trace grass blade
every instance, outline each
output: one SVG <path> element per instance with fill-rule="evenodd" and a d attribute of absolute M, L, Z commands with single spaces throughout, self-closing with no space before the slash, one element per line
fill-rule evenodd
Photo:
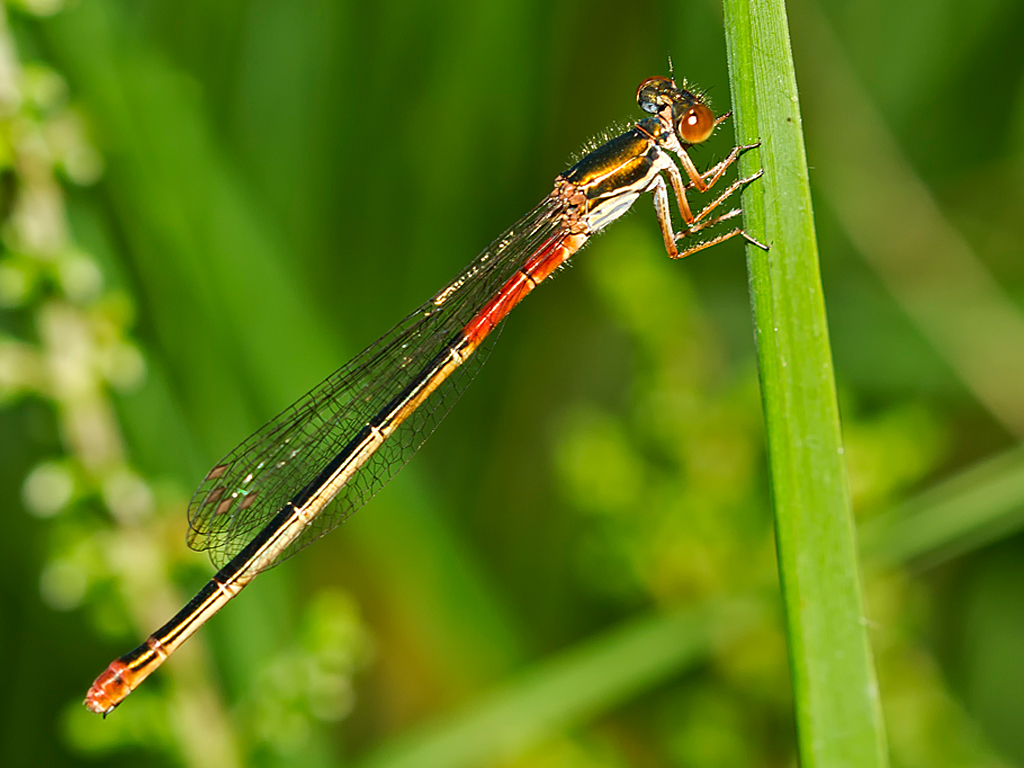
<path fill-rule="evenodd" d="M 817 250 L 797 90 L 784 3 L 780 0 L 726 0 L 724 4 L 734 106 L 740 143 L 763 140 L 759 156 L 749 152 L 742 169 L 747 174 L 762 162 L 765 172 L 763 182 L 751 186 L 744 198 L 748 228 L 772 246 L 769 253 L 747 248 L 775 513 L 779 565 L 785 606 L 801 763 L 805 766 L 883 766 L 888 763 L 874 667 L 866 634 L 847 475 L 843 461 L 838 409 Z"/>
<path fill-rule="evenodd" d="M 889 567 L 914 560 L 922 567 L 931 567 L 1015 533 L 1024 523 L 1024 449 L 1016 448 L 978 464 L 861 526 L 860 535 L 862 549 L 872 566 Z"/>
<path fill-rule="evenodd" d="M 723 602 L 710 607 L 649 616 L 628 623 L 542 663 L 506 687 L 477 702 L 475 706 L 389 745 L 360 764 L 360 768 L 432 768 L 481 765 L 489 761 L 513 758 L 557 730 L 577 724 L 673 675 L 707 654 L 709 645 L 748 625 L 752 604 Z"/>
<path fill-rule="evenodd" d="M 812 156 L 822 159 L 815 167 L 822 194 L 860 253 L 905 312 L 982 405 L 1014 436 L 1024 439 L 1024 403 L 1019 382 L 1024 381 L 1024 314 L 940 206 L 853 72 L 839 40 L 816 3 L 800 3 L 798 52 L 805 60 L 818 62 L 805 79 L 811 133 Z"/>

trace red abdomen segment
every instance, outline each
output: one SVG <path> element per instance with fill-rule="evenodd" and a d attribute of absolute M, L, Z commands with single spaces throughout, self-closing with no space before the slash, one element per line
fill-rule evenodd
<path fill-rule="evenodd" d="M 514 307 L 539 284 L 581 248 L 588 238 L 588 234 L 558 234 L 544 243 L 513 277 L 509 278 L 496 295 L 463 329 L 463 336 L 474 350 Z"/>
<path fill-rule="evenodd" d="M 115 660 L 108 667 L 94 682 L 87 694 L 84 705 L 92 712 L 105 715 L 111 711 L 125 698 L 131 693 L 132 688 L 126 679 L 131 676 L 129 667 L 119 660 Z"/>
<path fill-rule="evenodd" d="M 130 694 L 169 654 L 155 637 L 151 636 L 146 642 L 127 654 L 112 662 L 107 668 L 94 682 L 88 691 L 84 704 L 93 713 L 107 715 Z"/>

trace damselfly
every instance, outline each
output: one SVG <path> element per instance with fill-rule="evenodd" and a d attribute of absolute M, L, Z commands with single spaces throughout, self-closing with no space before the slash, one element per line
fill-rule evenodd
<path fill-rule="evenodd" d="M 556 178 L 552 193 L 495 241 L 446 287 L 360 354 L 237 447 L 208 473 L 190 502 L 188 543 L 194 549 L 207 551 L 219 571 L 180 612 L 139 647 L 111 663 L 90 688 L 84 703 L 91 711 L 107 715 L 194 632 L 257 576 L 339 524 L 372 497 L 405 463 L 439 423 L 485 359 L 483 343 L 515 305 L 573 255 L 596 233 L 626 212 L 642 193 L 651 192 L 668 256 L 678 259 L 738 235 L 763 248 L 739 227 L 678 250 L 676 242 L 741 214 L 739 208 L 712 215 L 725 200 L 761 173 L 737 180 L 695 215 L 687 201 L 686 190 L 708 191 L 748 146 L 736 146 L 726 158 L 701 174 L 687 153 L 687 147 L 704 142 L 729 115 L 716 118 L 702 96 L 662 76 L 644 81 L 637 90 L 638 107 L 651 115 L 593 151 Z M 686 226 L 678 233 L 672 225 L 666 177 Z"/>

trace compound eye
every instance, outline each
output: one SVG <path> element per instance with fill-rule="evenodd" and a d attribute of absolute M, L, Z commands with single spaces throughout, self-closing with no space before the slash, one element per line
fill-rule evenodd
<path fill-rule="evenodd" d="M 694 144 L 701 143 L 709 137 L 715 126 L 715 118 L 710 109 L 702 104 L 696 104 L 688 109 L 679 120 L 678 131 L 680 137 L 686 144 Z"/>
<path fill-rule="evenodd" d="M 655 76 L 643 81 L 637 89 L 637 101 L 640 108 L 648 113 L 655 114 L 663 107 L 671 103 L 671 94 L 675 90 L 673 81 L 663 76 Z"/>

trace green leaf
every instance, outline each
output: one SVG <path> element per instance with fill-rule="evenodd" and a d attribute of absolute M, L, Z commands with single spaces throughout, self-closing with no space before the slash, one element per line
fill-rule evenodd
<path fill-rule="evenodd" d="M 789 644 L 800 757 L 802 766 L 886 766 L 886 746 L 873 663 L 866 633 L 848 481 L 843 457 L 837 399 L 822 288 L 798 97 L 783 0 L 726 0 L 724 6 L 734 109 L 739 143 L 763 142 L 759 152 L 747 153 L 740 170 L 747 175 L 763 164 L 764 179 L 750 186 L 744 196 L 747 228 L 771 247 L 769 253 L 748 246 L 748 259 L 776 525 L 776 537 Z"/>
<path fill-rule="evenodd" d="M 712 642 L 720 642 L 749 624 L 753 607 L 748 603 L 724 601 L 706 608 L 649 616 L 628 623 L 541 663 L 503 688 L 477 702 L 471 709 L 444 719 L 385 747 L 360 764 L 361 768 L 425 768 L 480 765 L 491 760 L 512 758 L 559 729 L 585 722 L 590 717 L 670 677 L 706 655 Z"/>
<path fill-rule="evenodd" d="M 915 498 L 873 519 L 860 528 L 861 546 L 869 563 L 875 566 L 886 567 L 915 560 L 920 565 L 933 566 L 1015 533 L 1024 523 L 1024 450 L 1016 448 L 982 462 L 943 482 Z"/>

